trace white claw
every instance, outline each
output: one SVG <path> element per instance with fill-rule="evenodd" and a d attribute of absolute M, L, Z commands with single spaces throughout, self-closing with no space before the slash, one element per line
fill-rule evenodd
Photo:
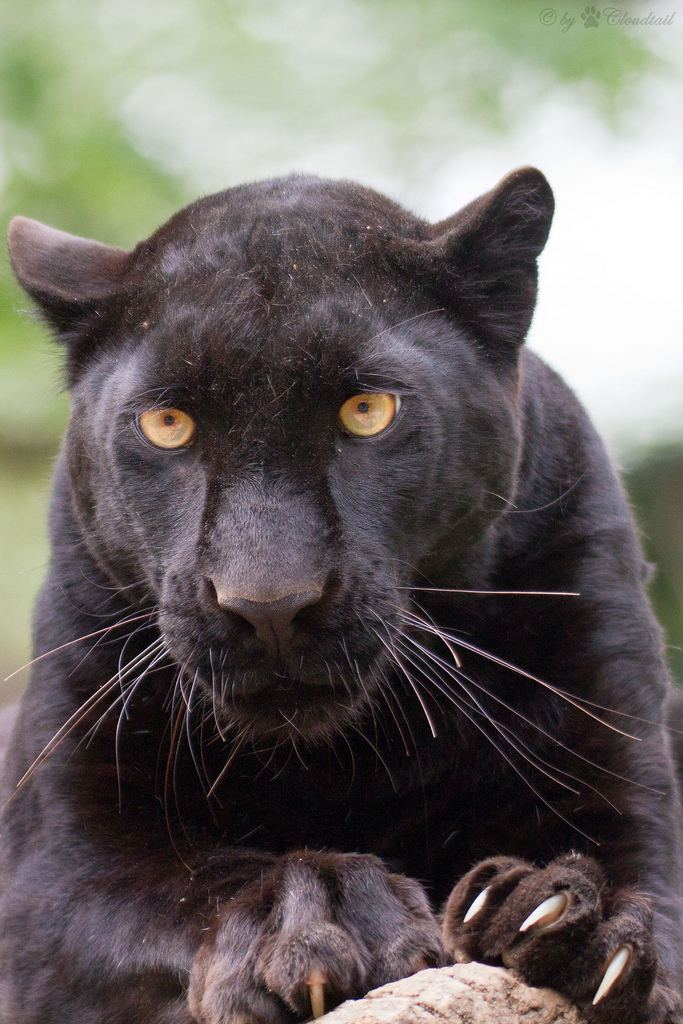
<path fill-rule="evenodd" d="M 603 978 L 593 1000 L 593 1005 L 596 1005 L 609 991 L 621 974 L 631 959 L 632 949 L 630 945 L 621 946 L 608 962 Z"/>
<path fill-rule="evenodd" d="M 483 908 L 490 890 L 490 887 L 485 887 L 475 899 L 469 908 L 463 919 L 463 923 L 467 923 L 469 921 Z"/>
<path fill-rule="evenodd" d="M 326 982 L 326 978 L 322 971 L 318 970 L 312 970 L 306 980 L 309 991 L 312 1015 L 316 1019 L 323 1016 L 325 1012 L 325 1005 L 324 990 Z"/>
<path fill-rule="evenodd" d="M 569 903 L 569 898 L 566 892 L 560 892 L 550 897 L 544 901 L 532 911 L 519 928 L 519 932 L 525 932 L 535 926 L 538 930 L 556 922 L 564 913 Z"/>

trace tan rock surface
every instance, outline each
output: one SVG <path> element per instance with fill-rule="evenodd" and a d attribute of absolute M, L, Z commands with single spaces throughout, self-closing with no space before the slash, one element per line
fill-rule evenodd
<path fill-rule="evenodd" d="M 585 1024 L 577 1011 L 561 996 L 549 989 L 531 988 L 520 982 L 510 970 L 470 962 L 440 969 L 430 969 L 372 991 L 362 1000 L 347 1001 L 320 1019 L 320 1024 Z"/>

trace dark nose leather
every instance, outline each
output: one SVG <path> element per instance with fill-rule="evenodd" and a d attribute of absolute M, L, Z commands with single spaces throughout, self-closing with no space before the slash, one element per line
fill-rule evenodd
<path fill-rule="evenodd" d="M 293 634 L 292 620 L 300 610 L 317 602 L 322 595 L 319 589 L 310 589 L 285 594 L 274 600 L 262 601 L 217 591 L 216 598 L 221 609 L 235 614 L 246 620 L 254 627 L 257 637 L 265 643 L 271 653 L 283 655 L 289 651 Z"/>

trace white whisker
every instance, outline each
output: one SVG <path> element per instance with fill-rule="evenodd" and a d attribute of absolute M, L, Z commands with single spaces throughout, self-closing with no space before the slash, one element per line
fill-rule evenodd
<path fill-rule="evenodd" d="M 462 638 L 439 629 L 427 623 L 418 616 L 410 612 L 403 612 L 406 621 L 453 643 L 538 684 L 559 696 L 585 714 L 609 729 L 637 742 L 641 742 L 641 738 L 622 730 L 589 711 L 581 705 L 580 700 L 568 694 L 564 691 L 517 666 L 497 656 L 487 652 Z"/>

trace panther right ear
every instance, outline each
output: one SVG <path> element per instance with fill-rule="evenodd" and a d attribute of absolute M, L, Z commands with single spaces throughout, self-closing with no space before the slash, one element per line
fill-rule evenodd
<path fill-rule="evenodd" d="M 514 362 L 530 325 L 536 299 L 537 279 L 537 259 L 547 240 L 554 209 L 553 193 L 543 174 L 535 168 L 525 167 L 512 172 L 492 190 L 471 203 L 455 215 L 431 227 L 431 241 L 401 241 L 394 246 L 394 255 L 408 273 L 428 286 L 440 302 L 454 313 L 459 323 L 480 340 L 491 359 Z"/>
<path fill-rule="evenodd" d="M 8 247 L 11 263 L 17 279 L 26 292 L 37 302 L 48 321 L 60 332 L 70 331 L 86 316 L 116 292 L 129 262 L 130 252 L 67 233 L 25 217 L 17 216 L 10 223 L 8 234 Z"/>

